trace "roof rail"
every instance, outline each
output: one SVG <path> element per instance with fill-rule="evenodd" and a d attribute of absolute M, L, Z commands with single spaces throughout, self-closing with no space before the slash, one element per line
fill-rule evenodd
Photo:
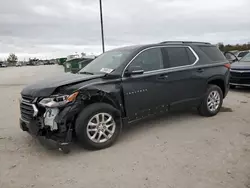
<path fill-rule="evenodd" d="M 210 45 L 211 43 L 206 42 L 202 42 L 188 41 L 162 41 L 164 42 L 160 42 L 160 44 L 185 44 L 189 43 L 190 45 L 190 43 L 197 44 L 206 44 Z"/>

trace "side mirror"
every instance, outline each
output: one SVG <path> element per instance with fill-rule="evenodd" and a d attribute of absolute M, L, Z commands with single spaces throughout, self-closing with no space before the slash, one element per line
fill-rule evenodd
<path fill-rule="evenodd" d="M 129 66 L 129 68 L 125 71 L 125 75 L 127 76 L 136 75 L 143 74 L 144 72 L 144 70 L 139 66 Z"/>
<path fill-rule="evenodd" d="M 224 55 L 225 56 L 227 60 L 229 60 L 230 63 L 234 63 L 234 62 L 238 61 L 238 59 L 233 53 L 229 52 L 225 52 Z"/>

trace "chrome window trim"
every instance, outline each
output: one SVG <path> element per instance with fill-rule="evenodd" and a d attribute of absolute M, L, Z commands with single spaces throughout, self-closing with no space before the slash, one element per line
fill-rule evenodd
<path fill-rule="evenodd" d="M 175 45 L 174 46 L 168 45 L 170 46 L 159 46 L 149 47 L 145 49 L 142 50 L 135 55 L 126 66 L 123 71 L 122 74 L 122 79 L 124 76 L 125 72 L 128 67 L 134 60 L 136 58 L 142 53 L 150 49 L 161 48 L 176 47 L 180 47 L 178 48 L 182 47 L 189 48 L 195 57 L 196 59 L 194 63 L 189 65 L 180 66 L 168 68 L 161 69 L 149 71 L 144 72 L 143 74 L 146 74 L 160 71 L 167 70 L 171 70 L 181 68 L 187 67 L 191 67 L 195 65 L 199 60 L 199 56 L 196 53 L 192 48 L 193 47 L 180 45 L 179 46 Z"/>

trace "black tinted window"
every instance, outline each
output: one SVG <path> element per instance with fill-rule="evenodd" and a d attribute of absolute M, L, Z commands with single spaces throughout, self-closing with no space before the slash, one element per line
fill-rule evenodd
<path fill-rule="evenodd" d="M 238 57 L 244 57 L 245 55 L 249 53 L 250 52 L 240 52 L 238 55 Z"/>
<path fill-rule="evenodd" d="M 186 47 L 165 47 L 167 48 L 163 48 L 164 59 L 164 63 L 168 65 L 168 67 L 176 67 L 190 65 L 194 63 L 196 59 L 192 52 Z"/>
<path fill-rule="evenodd" d="M 213 61 L 222 61 L 226 60 L 226 59 L 222 52 L 215 46 L 200 46 L 200 48 L 208 57 L 209 58 Z"/>
<path fill-rule="evenodd" d="M 152 48 L 154 49 L 149 49 L 143 52 L 136 57 L 133 61 L 130 66 L 139 66 L 145 71 L 151 71 L 160 69 L 164 68 L 162 60 L 162 56 L 160 48 Z"/>

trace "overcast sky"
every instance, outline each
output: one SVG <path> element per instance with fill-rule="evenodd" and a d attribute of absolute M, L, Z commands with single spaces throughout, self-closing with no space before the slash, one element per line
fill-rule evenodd
<path fill-rule="evenodd" d="M 191 40 L 206 41 L 214 43 L 220 42 L 229 43 L 241 43 L 250 42 L 250 0 L 143 0 L 103 0 L 104 27 L 106 48 L 108 49 L 131 44 L 138 44 L 157 42 L 168 40 Z M 101 49 L 100 23 L 99 14 L 99 0 L 2 0 L 0 3 L 0 58 L 6 58 L 10 52 L 16 53 L 20 59 L 30 57 L 38 57 L 47 58 L 63 56 L 75 53 L 75 52 L 100 53 Z"/>

